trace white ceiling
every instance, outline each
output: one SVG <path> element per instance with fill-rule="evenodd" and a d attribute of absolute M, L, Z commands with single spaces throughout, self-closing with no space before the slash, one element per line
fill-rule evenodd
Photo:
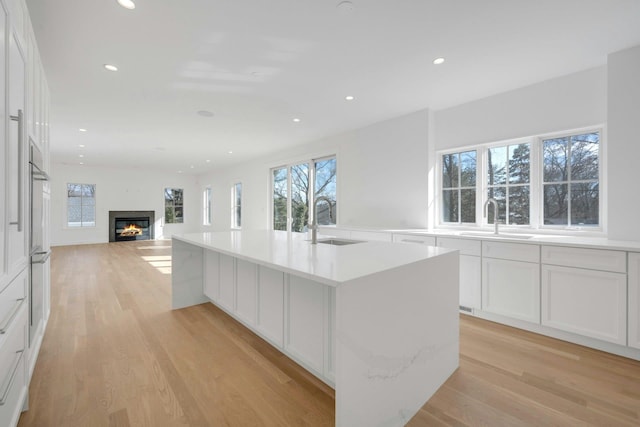
<path fill-rule="evenodd" d="M 441 109 L 552 78 L 605 64 L 609 53 L 640 44 L 640 0 L 351 0 L 355 8 L 350 14 L 337 7 L 341 0 L 136 0 L 136 10 L 125 10 L 114 0 L 27 0 L 52 99 L 51 150 L 55 161 L 73 164 L 130 166 L 196 173 L 250 159 L 424 108 Z M 118 73 L 104 70 L 105 62 L 119 66 Z M 437 66 L 431 61 L 441 55 L 447 62 Z M 209 118 L 196 114 L 200 109 L 215 113 Z M 345 95 L 354 95 L 357 100 L 346 102 Z"/>

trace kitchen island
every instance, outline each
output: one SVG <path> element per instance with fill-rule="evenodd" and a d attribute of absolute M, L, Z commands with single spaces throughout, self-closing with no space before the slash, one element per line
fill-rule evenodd
<path fill-rule="evenodd" d="M 304 235 L 277 231 L 233 231 L 225 232 L 173 235 L 172 254 L 172 309 L 212 302 L 336 390 L 336 426 L 402 426 L 412 417 L 458 367 L 459 336 L 458 327 L 458 252 L 447 249 L 402 243 L 362 242 L 347 245 L 311 244 Z"/>

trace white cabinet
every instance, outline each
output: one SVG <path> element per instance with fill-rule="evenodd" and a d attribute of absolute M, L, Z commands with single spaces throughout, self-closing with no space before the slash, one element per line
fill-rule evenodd
<path fill-rule="evenodd" d="M 204 253 L 204 276 L 203 291 L 205 295 L 213 301 L 219 301 L 220 286 L 219 267 L 220 269 L 219 260 L 220 255 L 216 252 L 205 250 Z"/>
<path fill-rule="evenodd" d="M 542 324 L 566 331 L 622 345 L 626 345 L 626 274 L 599 271 L 560 266 L 542 265 Z"/>
<path fill-rule="evenodd" d="M 550 246 L 544 245 L 541 251 L 541 260 L 543 264 L 556 265 L 589 269 L 622 273 L 626 273 L 627 269 L 626 262 L 626 253 L 622 251 L 582 248 L 578 248 L 558 246 Z"/>
<path fill-rule="evenodd" d="M 540 285 L 539 246 L 524 244 L 500 242 L 491 242 L 483 241 L 482 246 L 482 269 L 482 310 L 493 313 L 535 323 L 540 323 Z"/>
<path fill-rule="evenodd" d="M 235 311 L 238 317 L 250 326 L 256 326 L 257 308 L 257 265 L 253 263 L 240 259 L 236 259 L 236 298 Z"/>
<path fill-rule="evenodd" d="M 258 307 L 257 330 L 267 339 L 279 348 L 282 348 L 284 344 L 284 273 L 266 267 L 260 266 L 258 276 Z"/>
<path fill-rule="evenodd" d="M 481 242 L 477 240 L 441 237 L 437 237 L 437 246 L 442 247 L 460 250 L 459 262 L 460 266 L 459 290 L 461 310 L 466 311 L 473 309 L 481 309 Z"/>
<path fill-rule="evenodd" d="M 7 268 L 9 272 L 18 270 L 26 266 L 27 250 L 27 235 L 26 231 L 28 228 L 26 210 L 26 182 L 27 148 L 25 142 L 25 116 L 24 112 L 25 102 L 25 56 L 14 32 L 10 33 L 9 39 L 8 72 L 9 91 L 8 102 L 9 125 L 10 129 L 7 144 L 8 148 L 7 165 L 7 188 L 6 199 L 8 216 L 5 220 L 8 226 L 7 236 L 8 258 Z"/>
<path fill-rule="evenodd" d="M 235 311 L 235 260 L 233 257 L 223 254 L 219 254 L 219 296 L 218 303 L 224 308 L 231 312 Z"/>
<path fill-rule="evenodd" d="M 289 282 L 286 287 L 285 306 L 285 322 L 286 326 L 285 337 L 285 349 L 300 363 L 308 369 L 320 374 L 324 373 L 325 361 L 326 341 L 329 334 L 328 310 L 329 306 L 328 302 L 329 294 L 327 286 L 298 276 L 289 275 Z"/>
<path fill-rule="evenodd" d="M 393 242 L 408 243 L 415 243 L 428 245 L 432 246 L 436 246 L 436 238 L 432 236 L 415 235 L 409 234 L 393 233 Z"/>
<path fill-rule="evenodd" d="M 628 258 L 628 342 L 628 346 L 638 349 L 640 349 L 640 253 L 629 253 Z"/>

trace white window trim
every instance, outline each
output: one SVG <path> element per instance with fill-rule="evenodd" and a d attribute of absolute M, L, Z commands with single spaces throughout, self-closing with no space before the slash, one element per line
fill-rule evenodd
<path fill-rule="evenodd" d="M 68 200 L 69 198 L 67 193 L 69 184 L 93 185 L 95 190 L 95 194 L 97 194 L 97 184 L 86 184 L 74 182 L 67 182 L 64 187 L 66 196 L 65 197 L 63 209 L 64 209 L 63 214 L 63 229 L 74 230 L 79 230 L 96 228 L 98 225 L 98 204 L 97 197 L 94 197 L 95 201 L 95 206 L 94 225 L 78 226 L 69 226 L 68 215 Z"/>
<path fill-rule="evenodd" d="M 315 163 L 321 161 L 331 159 L 335 159 L 338 165 L 338 153 L 300 159 L 277 165 L 269 168 L 269 188 L 268 192 L 269 196 L 269 229 L 274 230 L 274 216 L 273 193 L 274 179 L 273 172 L 278 169 L 287 169 L 287 173 L 288 177 L 287 182 L 287 216 L 286 220 L 287 226 L 287 231 L 289 231 L 293 222 L 291 215 L 291 192 L 292 188 L 290 176 L 290 171 L 293 166 L 305 163 L 309 164 L 310 179 L 309 188 L 310 193 L 308 196 L 310 202 L 309 211 L 309 218 L 313 218 L 315 201 Z M 337 227 L 339 223 L 339 208 L 338 210 L 339 182 L 338 178 L 339 172 L 337 169 L 336 174 L 336 204 L 334 205 L 335 225 L 322 225 L 322 227 Z"/>
<path fill-rule="evenodd" d="M 607 193 L 606 130 L 605 125 L 601 125 L 579 128 L 558 132 L 553 132 L 526 137 L 472 145 L 436 151 L 435 198 L 435 225 L 437 229 L 492 231 L 493 227 L 483 215 L 483 208 L 488 190 L 486 176 L 488 168 L 486 150 L 491 148 L 509 145 L 515 145 L 529 142 L 531 146 L 530 153 L 530 225 L 510 225 L 500 224 L 500 229 L 510 232 L 519 232 L 541 234 L 550 234 L 577 235 L 593 237 L 601 237 L 606 235 L 607 225 Z M 554 226 L 542 224 L 543 213 L 542 168 L 542 143 L 544 139 L 556 138 L 590 132 L 599 132 L 599 225 L 586 227 L 570 226 Z M 476 223 L 451 223 L 442 221 L 442 157 L 448 154 L 464 152 L 477 149 L 476 204 Z"/>
<path fill-rule="evenodd" d="M 233 230 L 242 230 L 242 210 L 244 190 L 243 186 L 242 181 L 238 180 L 233 182 L 231 186 L 231 224 L 230 228 Z M 236 185 L 240 185 L 242 189 L 241 192 L 239 206 L 235 203 L 236 197 Z M 236 224 L 236 209 L 238 206 L 240 207 L 240 225 Z"/>
<path fill-rule="evenodd" d="M 202 225 L 208 227 L 212 226 L 213 220 L 213 211 L 212 213 L 213 205 L 213 201 L 212 186 L 205 186 L 202 192 Z"/>

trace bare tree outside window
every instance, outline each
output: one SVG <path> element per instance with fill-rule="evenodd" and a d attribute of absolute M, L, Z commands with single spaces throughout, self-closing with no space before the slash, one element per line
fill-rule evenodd
<path fill-rule="evenodd" d="M 474 150 L 462 152 L 442 155 L 442 221 L 448 223 L 476 223 L 476 186 L 477 164 L 477 152 Z"/>
<path fill-rule="evenodd" d="M 488 165 L 487 172 L 488 197 L 496 200 L 498 204 L 498 221 L 505 224 L 514 225 L 528 225 L 530 221 L 530 143 L 522 143 L 515 145 L 508 145 L 487 149 L 487 161 Z M 494 211 L 489 210 L 488 223 L 494 223 Z"/>

